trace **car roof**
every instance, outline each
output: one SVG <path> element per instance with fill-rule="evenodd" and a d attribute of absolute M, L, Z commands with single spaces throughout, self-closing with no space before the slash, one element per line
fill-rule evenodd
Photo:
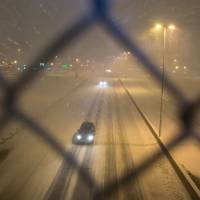
<path fill-rule="evenodd" d="M 80 129 L 87 129 L 94 128 L 95 127 L 93 122 L 86 121 L 82 123 Z"/>

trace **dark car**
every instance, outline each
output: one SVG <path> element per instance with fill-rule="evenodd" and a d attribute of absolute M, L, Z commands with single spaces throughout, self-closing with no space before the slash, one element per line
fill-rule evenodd
<path fill-rule="evenodd" d="M 86 144 L 87 145 L 92 144 L 94 143 L 95 129 L 95 125 L 91 122 L 86 121 L 84 122 L 83 122 L 78 130 L 74 135 L 72 139 L 72 143 L 78 145 L 82 144 Z"/>

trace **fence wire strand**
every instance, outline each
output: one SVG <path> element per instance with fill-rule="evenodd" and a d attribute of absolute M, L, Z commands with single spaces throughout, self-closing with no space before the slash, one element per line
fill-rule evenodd
<path fill-rule="evenodd" d="M 33 130 L 33 133 L 39 137 L 53 149 L 70 165 L 75 169 L 89 187 L 94 188 L 95 194 L 95 199 L 100 198 L 104 195 L 112 193 L 120 187 L 134 180 L 152 165 L 154 162 L 162 157 L 162 151 L 157 152 L 150 157 L 144 160 L 142 164 L 125 174 L 120 178 L 102 187 L 97 184 L 89 172 L 79 165 L 77 159 L 69 152 L 44 128 L 37 122 L 24 113 L 18 108 L 16 103 L 19 97 L 25 89 L 24 86 L 34 81 L 38 76 L 41 71 L 38 63 L 45 61 L 50 61 L 55 55 L 59 53 L 65 48 L 69 47 L 69 45 L 82 35 L 86 33 L 92 26 L 97 23 L 102 26 L 105 30 L 109 32 L 111 37 L 121 46 L 132 53 L 143 65 L 144 68 L 150 72 L 157 81 L 161 84 L 162 78 L 162 73 L 157 65 L 142 51 L 134 40 L 129 38 L 125 31 L 111 16 L 110 9 L 111 3 L 107 0 L 91 0 L 91 12 L 85 16 L 81 17 L 80 20 L 73 24 L 70 29 L 66 30 L 61 34 L 49 45 L 45 48 L 43 52 L 31 62 L 30 66 L 33 67 L 38 66 L 38 70 L 34 72 L 31 70 L 24 72 L 20 78 L 12 84 L 6 80 L 0 71 L 0 86 L 4 93 L 4 102 L 2 105 L 2 109 L 6 112 L 0 120 L 0 130 L 2 131 L 9 123 L 13 118 Z M 192 126 L 196 113 L 199 108 L 200 101 L 199 98 L 193 102 L 189 102 L 186 97 L 176 85 L 167 77 L 165 77 L 165 84 L 168 91 L 180 104 L 180 115 L 179 117 L 182 122 L 182 133 L 177 135 L 177 136 L 165 146 L 169 150 L 175 148 L 179 143 L 191 136 L 195 138 L 200 143 L 200 136 L 192 131 Z"/>

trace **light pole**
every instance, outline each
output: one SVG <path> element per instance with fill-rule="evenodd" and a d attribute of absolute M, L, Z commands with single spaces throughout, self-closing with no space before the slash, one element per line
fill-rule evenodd
<path fill-rule="evenodd" d="M 165 62 L 166 46 L 166 40 L 167 30 L 175 30 L 175 26 L 172 24 L 169 25 L 163 24 L 164 25 L 160 24 L 156 24 L 155 27 L 156 30 L 164 32 L 163 33 L 162 50 L 162 80 L 161 91 L 160 106 L 160 110 L 159 127 L 159 137 L 161 137 L 162 128 L 163 114 L 163 102 L 164 90 L 165 74 Z"/>
<path fill-rule="evenodd" d="M 74 69 L 75 71 L 75 78 L 78 78 L 79 74 L 78 76 L 78 67 L 80 63 L 80 59 L 78 58 L 76 58 L 75 61 Z"/>

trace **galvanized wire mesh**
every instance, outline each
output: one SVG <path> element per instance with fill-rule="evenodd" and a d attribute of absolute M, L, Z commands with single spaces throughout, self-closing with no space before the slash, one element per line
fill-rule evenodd
<path fill-rule="evenodd" d="M 92 0 L 90 5 L 92 5 L 90 13 L 83 16 L 76 23 L 71 26 L 71 28 L 66 30 L 47 46 L 40 55 L 33 60 L 30 66 L 38 66 L 38 70 L 36 71 L 30 69 L 24 72 L 19 79 L 12 83 L 8 82 L 4 77 L 2 73 L 0 73 L 0 86 L 4 96 L 2 107 L 4 113 L 0 119 L 0 131 L 10 124 L 8 123 L 13 119 L 21 122 L 32 130 L 34 134 L 38 136 L 60 155 L 61 155 L 66 162 L 77 171 L 87 185 L 91 188 L 93 188 L 95 199 L 100 198 L 105 195 L 110 194 L 119 188 L 134 180 L 152 165 L 155 161 L 161 157 L 163 153 L 159 151 L 154 154 L 133 170 L 130 170 L 124 174 L 116 181 L 109 183 L 103 187 L 97 184 L 90 173 L 82 166 L 79 165 L 77 160 L 70 152 L 66 151 L 65 147 L 60 144 L 53 135 L 43 128 L 42 124 L 34 121 L 28 114 L 21 111 L 17 104 L 17 102 L 20 96 L 25 90 L 24 86 L 34 81 L 41 72 L 42 70 L 39 64 L 42 60 L 49 61 L 65 48 L 71 43 L 82 35 L 85 31 L 90 29 L 93 25 L 98 24 L 109 33 L 111 37 L 115 39 L 118 44 L 133 54 L 143 66 L 145 70 L 149 71 L 160 85 L 162 81 L 162 73 L 150 58 L 142 51 L 133 38 L 130 38 L 123 28 L 111 16 L 110 9 L 111 3 L 107 0 Z M 181 142 L 191 136 L 200 142 L 200 136 L 194 131 L 192 126 L 195 116 L 200 104 L 200 97 L 192 101 L 187 100 L 187 99 L 178 87 L 166 76 L 165 79 L 165 86 L 168 91 L 176 100 L 180 106 L 180 110 L 179 117 L 182 122 L 182 131 L 166 145 L 166 149 L 170 150 L 177 146 Z"/>

